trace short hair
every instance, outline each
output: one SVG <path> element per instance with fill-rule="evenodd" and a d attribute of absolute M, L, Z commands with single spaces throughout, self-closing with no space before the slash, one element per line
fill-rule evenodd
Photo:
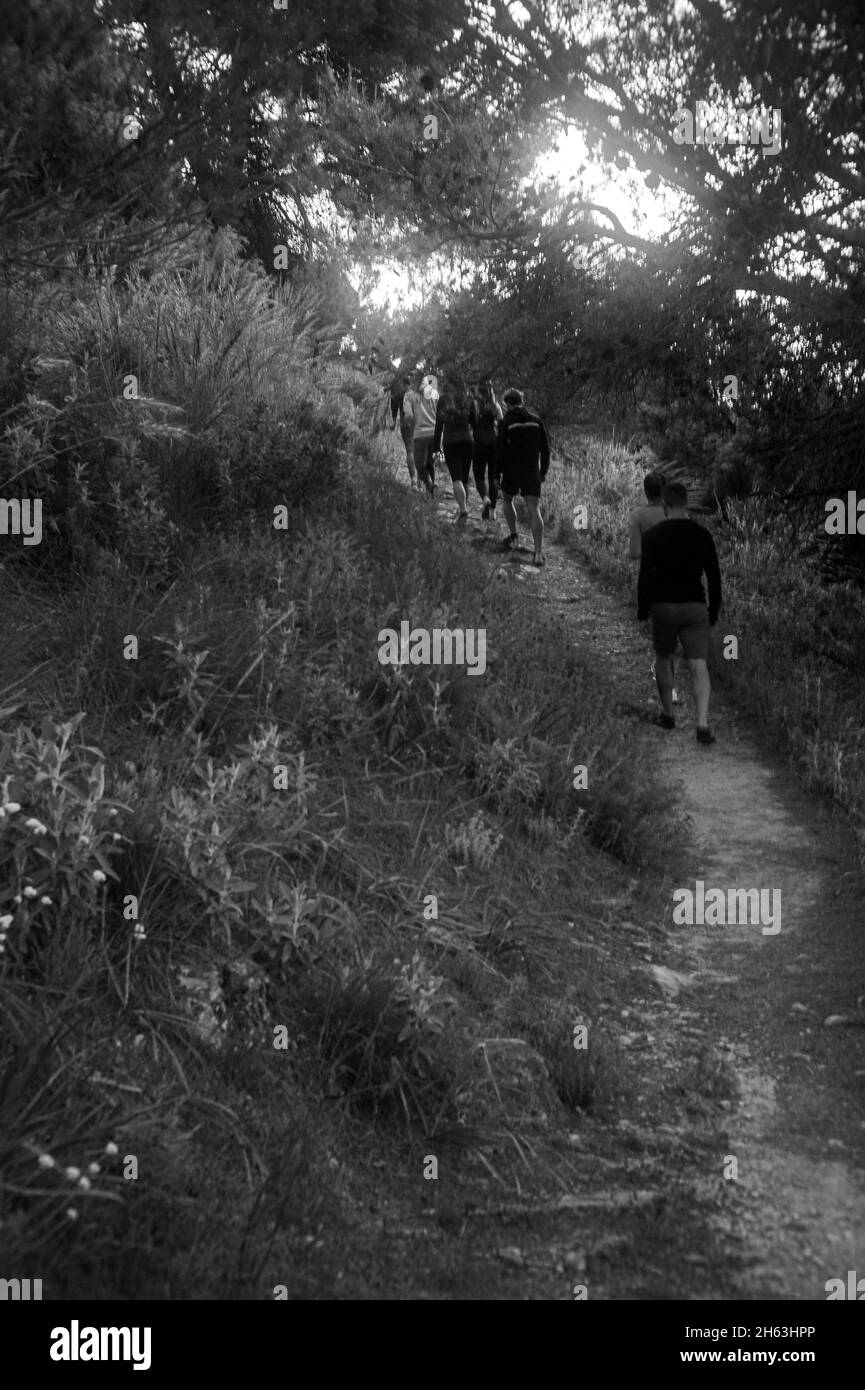
<path fill-rule="evenodd" d="M 673 508 L 684 508 L 687 504 L 687 489 L 684 484 L 677 482 L 669 482 L 664 485 L 662 493 L 662 500 L 664 504 Z"/>
<path fill-rule="evenodd" d="M 664 474 L 660 472 L 654 471 L 648 473 L 644 478 L 644 488 L 647 499 L 652 500 L 659 500 L 666 482 Z"/>
<path fill-rule="evenodd" d="M 517 406 L 523 404 L 523 392 L 516 388 L 510 388 L 503 394 L 503 399 L 506 404 L 510 406 Z"/>

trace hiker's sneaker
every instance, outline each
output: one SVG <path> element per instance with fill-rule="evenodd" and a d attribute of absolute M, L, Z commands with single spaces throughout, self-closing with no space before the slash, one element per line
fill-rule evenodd
<path fill-rule="evenodd" d="M 698 727 L 696 730 L 696 740 L 699 744 L 706 745 L 716 744 L 716 738 L 708 728 L 702 728 Z"/>
<path fill-rule="evenodd" d="M 672 693 L 672 702 L 674 705 L 678 705 L 682 703 L 677 690 L 674 686 Z"/>
<path fill-rule="evenodd" d="M 510 534 L 502 544 L 502 549 L 505 551 L 510 551 L 518 546 L 518 538 L 517 534 Z"/>
<path fill-rule="evenodd" d="M 656 725 L 661 728 L 667 730 L 671 730 L 676 728 L 675 717 L 662 713 L 656 717 Z"/>
<path fill-rule="evenodd" d="M 456 519 L 457 523 L 466 523 L 469 518 L 469 513 L 466 511 L 462 512 L 459 512 Z"/>
<path fill-rule="evenodd" d="M 543 554 L 539 555 L 535 554 L 533 558 L 532 562 L 535 567 L 543 567 L 546 563 L 546 558 Z"/>

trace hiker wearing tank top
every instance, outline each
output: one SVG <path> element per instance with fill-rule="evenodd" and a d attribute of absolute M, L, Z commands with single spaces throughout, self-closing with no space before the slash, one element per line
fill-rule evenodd
<path fill-rule="evenodd" d="M 498 428 L 503 416 L 502 406 L 497 401 L 491 381 L 487 380 L 480 385 L 476 401 L 477 411 L 477 422 L 474 433 L 474 448 L 473 471 L 478 494 L 483 499 L 482 520 L 490 520 L 494 513 L 498 495 L 496 483 L 496 453 Z"/>
<path fill-rule="evenodd" d="M 646 499 L 646 504 L 636 508 L 631 512 L 630 531 L 630 559 L 640 561 L 643 535 L 654 526 L 666 519 L 666 514 L 661 498 L 662 490 L 666 481 L 663 472 L 650 472 L 645 477 L 643 483 Z M 674 683 L 672 693 L 673 705 L 681 703 L 678 692 Z M 652 677 L 656 680 L 656 664 L 653 658 L 650 669 Z"/>
<path fill-rule="evenodd" d="M 716 742 L 708 726 L 708 711 L 711 687 L 707 663 L 710 628 L 716 625 L 722 601 L 720 572 L 715 544 L 709 531 L 687 516 L 687 489 L 677 482 L 664 485 L 662 499 L 668 518 L 643 534 L 638 586 L 638 620 L 651 620 L 652 639 L 656 657 L 656 679 L 663 712 L 658 721 L 662 728 L 675 729 L 672 702 L 671 656 L 679 639 L 691 672 L 697 711 L 697 743 L 710 744 Z M 702 580 L 705 573 L 708 587 L 708 606 Z"/>

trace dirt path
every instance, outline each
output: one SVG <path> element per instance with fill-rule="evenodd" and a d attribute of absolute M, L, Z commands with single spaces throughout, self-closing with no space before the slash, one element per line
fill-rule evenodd
<path fill-rule="evenodd" d="M 620 1040 L 641 1079 L 633 1121 L 620 1121 L 620 1143 L 600 1159 L 606 1192 L 638 1170 L 640 1191 L 666 1195 L 663 1212 L 642 1228 L 636 1206 L 623 1231 L 621 1213 L 615 1223 L 624 1258 L 595 1262 L 591 1296 L 604 1299 L 730 1299 L 825 1300 L 828 1279 L 865 1276 L 865 967 L 862 902 L 865 885 L 852 835 L 823 808 L 805 796 L 716 687 L 710 714 L 719 742 L 710 750 L 696 746 L 688 677 L 683 668 L 677 679 L 684 699 L 675 732 L 649 731 L 650 746 L 691 826 L 692 864 L 684 881 L 669 885 L 654 922 L 626 924 L 637 992 L 622 1012 Z M 656 710 L 646 630 L 636 623 L 633 604 L 599 578 L 571 546 L 547 545 L 548 566 L 540 572 L 495 551 L 503 531 L 472 521 L 466 534 L 502 571 L 562 618 L 563 630 L 614 674 L 623 716 L 645 726 Z M 781 929 L 772 935 L 755 925 L 672 925 L 673 889 L 694 888 L 698 878 L 709 888 L 765 888 L 780 893 Z M 526 1231 L 523 1249 L 550 1236 Z M 452 521 L 453 503 L 438 503 L 443 522 Z M 561 1297 L 538 1289 L 515 1297 Z"/>

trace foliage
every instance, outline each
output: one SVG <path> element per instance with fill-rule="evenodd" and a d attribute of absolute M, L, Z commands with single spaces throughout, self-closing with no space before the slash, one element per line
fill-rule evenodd
<path fill-rule="evenodd" d="M 76 747 L 73 737 L 84 716 L 80 714 L 60 725 L 44 719 L 39 735 L 20 723 L 12 732 L 0 732 L 0 933 L 1 969 L 18 969 L 44 947 L 59 927 L 68 932 L 72 917 L 98 919 L 103 909 L 105 883 L 117 876 L 111 864 L 119 849 L 118 807 L 104 796 L 105 770 L 103 755 L 96 748 Z"/>

